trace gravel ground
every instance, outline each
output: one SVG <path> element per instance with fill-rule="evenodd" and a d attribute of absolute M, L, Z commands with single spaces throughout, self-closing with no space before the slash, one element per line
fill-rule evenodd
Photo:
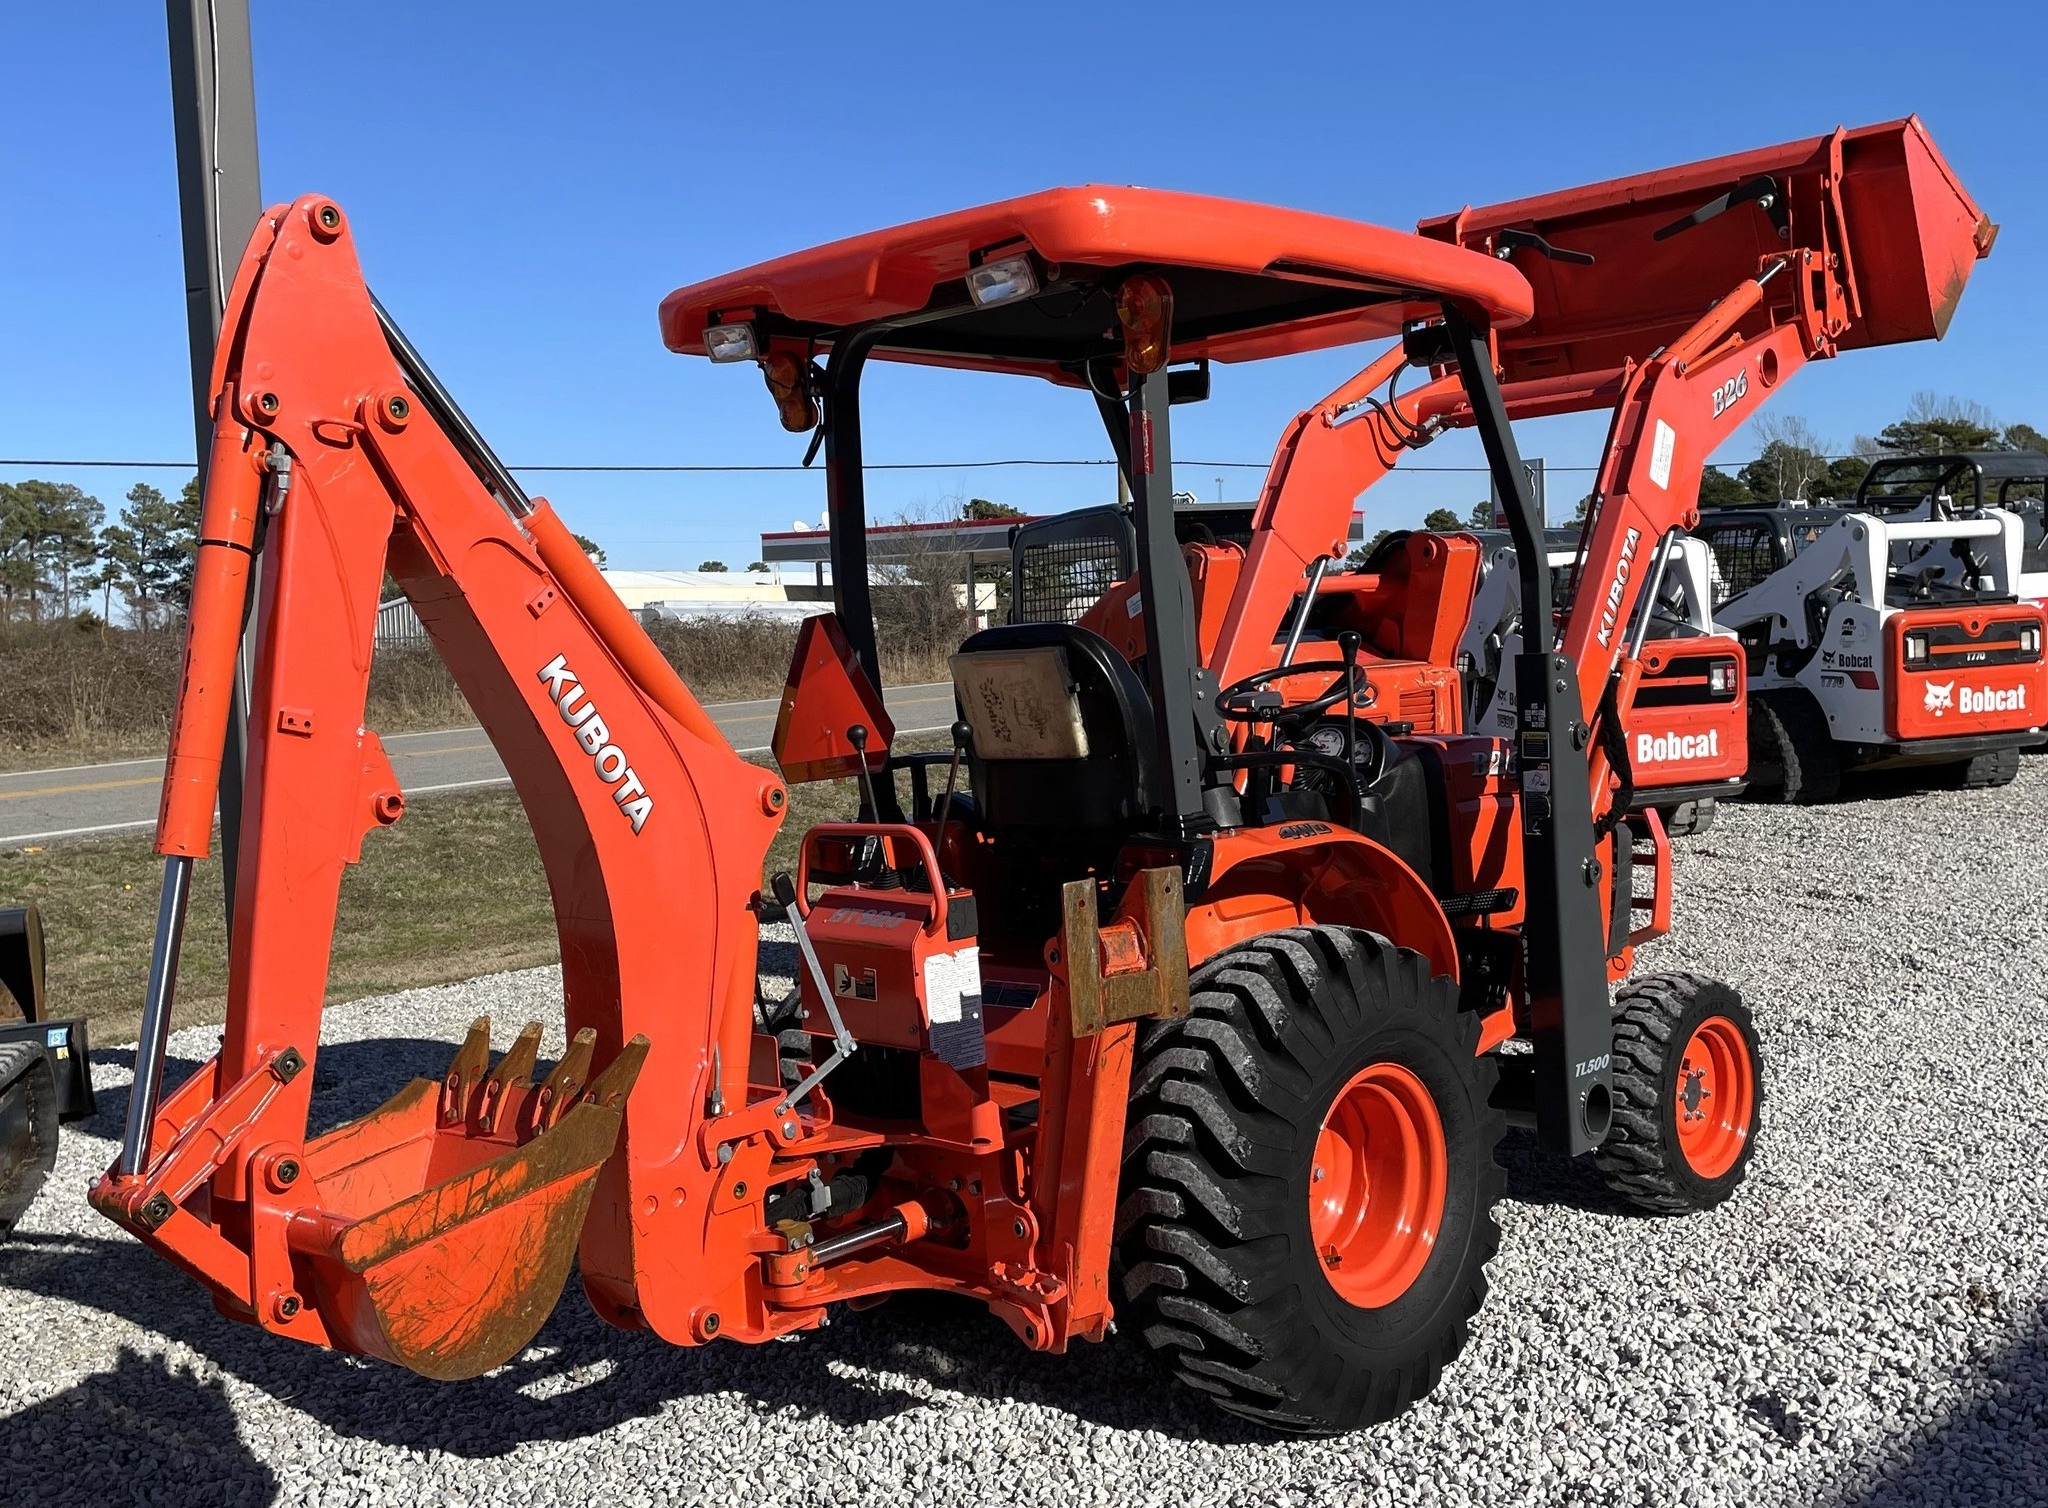
<path fill-rule="evenodd" d="M 973 1307 L 909 1298 L 778 1345 L 685 1350 L 605 1328 L 572 1292 L 529 1353 L 485 1380 L 453 1387 L 277 1341 L 216 1317 L 194 1287 L 87 1209 L 82 1190 L 112 1153 L 130 1054 L 99 1053 L 100 1121 L 68 1132 L 59 1173 L 0 1260 L 0 1493 L 4 1502 L 779 1502 L 1768 1504 L 2048 1502 L 2048 1285 L 2043 1275 L 2048 1109 L 2040 1066 L 2048 1030 L 2048 757 L 2004 792 L 1889 796 L 1816 811 L 1737 809 L 1680 850 L 1677 936 L 1645 954 L 1646 968 L 1697 968 L 1732 979 L 1755 1006 L 1772 1076 L 1764 1139 L 1747 1189 L 1714 1215 L 1659 1221 L 1617 1210 L 1590 1176 L 1513 1139 L 1503 1248 L 1471 1346 L 1432 1399 L 1391 1425 L 1355 1438 L 1306 1442 L 1258 1435 L 1166 1385 L 1132 1336 L 1062 1358 L 1031 1356 Z M 554 1013 L 558 976 L 540 969 L 331 1009 L 319 1071 L 329 1123 L 368 1108 L 413 1072 L 436 1072 L 473 1014 L 490 1011 L 505 1043 L 517 1022 Z M 186 1069 L 212 1049 L 207 1031 L 173 1039 Z"/>

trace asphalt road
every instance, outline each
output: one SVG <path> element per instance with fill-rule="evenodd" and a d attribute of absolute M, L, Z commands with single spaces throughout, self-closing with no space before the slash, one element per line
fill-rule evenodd
<path fill-rule="evenodd" d="M 155 820 L 163 767 L 161 757 L 0 774 L 0 847 L 45 842 L 149 827 Z M 480 728 L 469 727 L 387 736 L 383 741 L 406 794 L 412 796 L 500 784 L 507 780 L 501 761 Z M 951 685 L 939 683 L 889 689 L 884 698 L 899 733 L 941 731 L 952 723 L 954 706 Z M 767 753 L 778 705 L 777 699 L 711 705 L 707 710 L 742 754 Z"/>

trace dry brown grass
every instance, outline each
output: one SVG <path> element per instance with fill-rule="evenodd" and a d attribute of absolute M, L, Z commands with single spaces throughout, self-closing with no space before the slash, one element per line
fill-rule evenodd
<path fill-rule="evenodd" d="M 0 673 L 8 692 L 0 701 L 0 768 L 27 768 L 158 754 L 164 749 L 183 640 L 179 632 L 85 631 L 61 624 L 0 626 Z M 651 636 L 702 702 L 771 698 L 781 691 L 794 648 L 796 626 L 763 618 L 656 624 Z M 373 663 L 366 721 L 381 733 L 392 733 L 466 725 L 474 718 L 447 669 L 431 650 L 385 650 Z M 891 684 L 915 684 L 944 679 L 950 644 L 908 644 L 885 651 L 884 678 Z"/>

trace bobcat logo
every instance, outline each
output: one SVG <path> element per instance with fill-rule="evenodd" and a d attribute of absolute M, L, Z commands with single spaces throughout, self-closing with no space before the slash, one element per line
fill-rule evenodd
<path fill-rule="evenodd" d="M 1930 681 L 1925 684 L 1925 710 L 1937 717 L 1952 709 L 1956 682 L 1952 680 L 1947 683 L 1934 683 Z"/>

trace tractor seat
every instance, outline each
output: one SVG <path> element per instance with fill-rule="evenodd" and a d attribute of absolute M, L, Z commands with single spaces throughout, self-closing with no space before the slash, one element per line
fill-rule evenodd
<path fill-rule="evenodd" d="M 1148 690 L 1131 665 L 1102 636 L 1075 624 L 1030 623 L 992 627 L 968 638 L 949 663 L 960 714 L 972 730 L 970 772 L 980 822 L 989 830 L 1024 829 L 1125 833 L 1158 810 L 1155 728 Z"/>

